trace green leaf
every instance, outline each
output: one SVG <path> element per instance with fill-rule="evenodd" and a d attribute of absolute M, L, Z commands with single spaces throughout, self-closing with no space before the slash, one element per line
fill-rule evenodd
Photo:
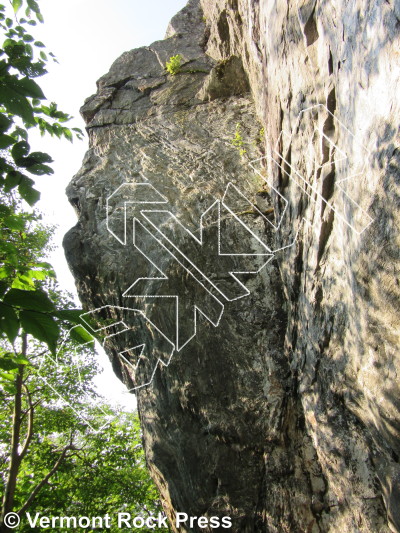
<path fill-rule="evenodd" d="M 27 4 L 29 8 L 37 14 L 40 13 L 39 5 L 38 4 L 36 0 L 27 0 Z"/>
<path fill-rule="evenodd" d="M 12 373 L 12 378 L 10 379 L 6 377 L 5 377 L 4 373 L 0 373 L 0 377 L 8 381 L 2 383 L 2 386 L 7 393 L 11 396 L 15 396 L 17 394 L 17 390 L 15 385 L 14 383 L 15 377 Z"/>
<path fill-rule="evenodd" d="M 18 78 L 16 76 L 8 74 L 2 78 L 2 83 L 7 89 L 11 89 L 16 96 L 29 97 L 37 99 L 45 99 L 43 92 L 39 85 L 34 81 L 28 77 Z"/>
<path fill-rule="evenodd" d="M 35 264 L 36 267 L 39 268 L 45 269 L 45 270 L 53 273 L 54 276 L 54 273 L 53 268 L 51 264 L 47 262 L 44 262 L 40 261 Z"/>
<path fill-rule="evenodd" d="M 18 89 L 22 92 L 24 96 L 29 96 L 33 98 L 40 99 L 45 99 L 45 95 L 40 87 L 34 80 L 24 77 L 18 81 Z"/>
<path fill-rule="evenodd" d="M 14 213 L 14 210 L 10 208 L 10 207 L 0 203 L 0 216 L 6 216 L 10 214 Z"/>
<path fill-rule="evenodd" d="M 50 167 L 48 165 L 42 164 L 35 164 L 27 166 L 26 167 L 27 171 L 35 175 L 41 176 L 42 175 L 49 175 L 54 174 L 54 170 Z"/>
<path fill-rule="evenodd" d="M 67 128 L 63 128 L 63 133 L 66 139 L 68 139 L 71 143 L 73 140 L 73 136 L 71 131 Z"/>
<path fill-rule="evenodd" d="M 25 157 L 29 154 L 30 148 L 29 144 L 25 141 L 20 141 L 14 145 L 11 151 L 11 155 L 16 163 L 18 159 Z"/>
<path fill-rule="evenodd" d="M 16 148 L 12 153 L 15 162 L 18 166 L 26 168 L 29 172 L 36 175 L 53 174 L 54 172 L 52 168 L 42 163 L 46 162 L 53 162 L 52 158 L 47 154 L 42 152 L 34 152 L 30 153 L 27 157 L 21 156 L 18 157 L 18 152 Z"/>
<path fill-rule="evenodd" d="M 9 242 L 2 242 L 1 245 L 2 252 L 6 252 L 5 253 L 8 257 L 7 256 L 7 261 L 9 264 L 13 264 L 17 265 L 17 263 L 13 261 L 14 256 L 17 257 L 18 253 L 18 251 L 15 245 Z"/>
<path fill-rule="evenodd" d="M 11 352 L 5 352 L 0 358 L 0 368 L 4 370 L 12 370 L 16 369 L 21 365 L 25 365 L 29 364 L 29 360 L 21 355 L 15 355 Z"/>
<path fill-rule="evenodd" d="M 23 231 L 25 228 L 25 220 L 21 218 L 17 215 L 11 215 L 4 218 L 4 226 L 12 230 Z"/>
<path fill-rule="evenodd" d="M 8 371 L 12 371 L 13 370 L 18 369 L 18 363 L 14 361 L 9 357 L 0 357 L 0 369 Z M 2 377 L 4 377 L 4 373 L 2 371 L 1 373 Z M 11 377 L 9 373 L 8 375 Z"/>
<path fill-rule="evenodd" d="M 83 326 L 78 325 L 73 328 L 70 332 L 70 334 L 71 338 L 81 344 L 86 344 L 91 342 L 95 340 L 95 337 L 88 332 Z M 93 347 L 94 349 L 94 344 Z"/>
<path fill-rule="evenodd" d="M 20 8 L 22 4 L 22 0 L 12 0 L 12 5 L 15 13 L 17 13 Z"/>
<path fill-rule="evenodd" d="M 17 31 L 16 31 L 12 28 L 10 28 L 5 34 L 5 36 L 11 38 L 19 34 L 18 33 Z"/>
<path fill-rule="evenodd" d="M 27 130 L 18 126 L 16 126 L 14 131 L 10 134 L 17 140 L 22 139 L 26 141 L 27 141 L 28 137 L 28 133 Z"/>
<path fill-rule="evenodd" d="M 56 317 L 74 324 L 82 324 L 83 320 L 81 319 L 81 315 L 85 312 L 81 309 L 63 309 L 61 310 L 57 310 L 54 314 Z"/>
<path fill-rule="evenodd" d="M 34 124 L 33 109 L 28 100 L 23 96 L 17 93 L 15 87 L 10 86 L 13 84 L 7 84 L 3 78 L 0 82 L 0 103 L 4 105 L 8 113 L 15 115 L 17 115 L 23 119 L 26 124 Z"/>
<path fill-rule="evenodd" d="M 11 59 L 17 58 L 22 56 L 25 54 L 26 48 L 25 44 L 21 42 L 18 42 L 10 38 L 8 38 L 3 44 L 3 48 L 5 52 L 10 58 Z M 13 33 L 10 30 L 9 34 Z"/>
<path fill-rule="evenodd" d="M 2 297 L 4 294 L 8 289 L 9 288 L 8 283 L 7 281 L 0 280 L 0 296 Z"/>
<path fill-rule="evenodd" d="M 30 42 L 26 42 L 24 46 L 25 46 L 25 51 L 28 56 L 32 59 L 33 59 L 33 49 L 31 44 L 28 43 Z"/>
<path fill-rule="evenodd" d="M 30 185 L 27 178 L 19 184 L 18 189 L 19 192 L 22 198 L 31 206 L 35 205 L 38 201 L 39 200 L 41 195 L 40 192 L 33 188 L 31 184 Z"/>
<path fill-rule="evenodd" d="M 0 113 L 0 132 L 3 133 L 7 131 L 11 125 L 12 124 L 12 120 L 7 117 L 2 113 Z"/>
<path fill-rule="evenodd" d="M 5 380 L 13 382 L 15 379 L 15 375 L 12 371 L 10 372 L 0 372 L 0 378 Z M 10 387 L 12 388 L 7 388 L 4 386 L 5 389 L 12 394 L 14 394 L 16 390 L 16 388 L 12 386 Z"/>
<path fill-rule="evenodd" d="M 54 304 L 43 290 L 27 291 L 16 289 L 12 289 L 8 291 L 3 300 L 6 304 L 29 310 L 45 312 L 51 312 L 55 310 Z"/>
<path fill-rule="evenodd" d="M 22 275 L 18 275 L 18 277 L 13 280 L 11 287 L 13 289 L 17 289 L 30 291 L 34 291 L 35 287 L 34 283 L 32 279 L 26 277 L 25 275 L 21 274 Z"/>
<path fill-rule="evenodd" d="M 19 321 L 15 310 L 11 307 L 0 302 L 0 328 L 7 336 L 11 343 L 13 343 L 17 336 L 19 328 Z"/>
<path fill-rule="evenodd" d="M 29 158 L 33 160 L 37 163 L 52 163 L 53 161 L 52 157 L 48 154 L 43 152 L 32 152 L 29 154 Z"/>
<path fill-rule="evenodd" d="M 30 363 L 30 361 L 26 358 L 20 354 L 13 358 L 19 364 L 26 365 Z"/>
<path fill-rule="evenodd" d="M 10 67 L 10 66 L 6 61 L 2 60 L 1 62 L 0 60 L 0 76 L 5 75 L 8 71 Z"/>
<path fill-rule="evenodd" d="M 49 272 L 46 270 L 36 270 L 32 269 L 27 271 L 24 275 L 24 277 L 28 280 L 33 280 L 35 279 L 40 280 L 44 280 L 49 276 Z"/>
<path fill-rule="evenodd" d="M 4 266 L 0 268 L 0 280 L 3 280 L 3 278 L 8 278 L 13 274 L 13 270 L 11 267 L 7 266 Z M 8 283 L 6 289 L 8 289 Z"/>
<path fill-rule="evenodd" d="M 5 186 L 4 188 L 5 192 L 8 192 L 21 183 L 21 182 L 24 177 L 21 173 L 17 171 L 12 170 L 8 172 L 5 182 Z"/>
<path fill-rule="evenodd" d="M 2 134 L 0 134 L 0 149 L 5 149 L 7 148 L 16 142 L 15 138 L 12 137 L 8 135 Z"/>
<path fill-rule="evenodd" d="M 21 326 L 25 332 L 30 334 L 38 340 L 46 343 L 53 354 L 55 354 L 57 342 L 59 337 L 60 331 L 58 325 L 52 317 L 46 314 L 33 311 L 28 311 L 24 310 L 20 312 L 20 318 Z"/>

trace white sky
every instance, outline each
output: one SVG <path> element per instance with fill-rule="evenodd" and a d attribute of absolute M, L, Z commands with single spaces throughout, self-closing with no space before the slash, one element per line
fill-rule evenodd
<path fill-rule="evenodd" d="M 96 80 L 106 73 L 113 62 L 125 51 L 150 44 L 157 40 L 163 39 L 169 20 L 186 4 L 186 0 L 41 0 L 40 5 L 45 23 L 32 28 L 32 33 L 37 40 L 43 41 L 48 50 L 56 54 L 59 64 L 49 64 L 49 74 L 37 80 L 49 101 L 56 101 L 61 110 L 75 117 L 67 126 L 85 128 L 78 110 L 86 98 L 96 92 Z M 48 152 L 54 159 L 53 167 L 55 174 L 49 177 L 38 177 L 35 184 L 42 194 L 39 206 L 45 216 L 46 222 L 58 225 L 54 243 L 59 247 L 50 259 L 56 270 L 61 287 L 75 293 L 73 280 L 66 263 L 61 245 L 63 234 L 76 223 L 76 216 L 65 195 L 65 189 L 74 174 L 79 170 L 87 145 L 87 140 L 71 143 L 37 135 L 30 135 L 31 150 Z M 109 363 L 105 356 L 102 364 L 106 369 L 105 376 L 99 378 L 99 386 L 103 394 L 119 403 L 132 405 L 132 396 L 125 393 L 125 388 L 113 374 Z"/>

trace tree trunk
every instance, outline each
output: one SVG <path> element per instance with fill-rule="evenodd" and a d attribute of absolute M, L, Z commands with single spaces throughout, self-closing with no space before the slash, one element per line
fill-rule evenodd
<path fill-rule="evenodd" d="M 22 458 L 19 452 L 20 439 L 21 435 L 22 407 L 23 379 L 24 369 L 24 365 L 20 365 L 18 371 L 15 383 L 16 391 L 14 401 L 14 409 L 12 423 L 11 452 L 9 467 L 5 491 L 2 503 L 0 522 L 0 531 L 5 532 L 10 530 L 4 524 L 4 519 L 7 514 L 13 510 L 15 493 L 19 470 Z M 27 337 L 23 334 L 22 341 L 22 355 L 26 358 L 27 346 Z"/>

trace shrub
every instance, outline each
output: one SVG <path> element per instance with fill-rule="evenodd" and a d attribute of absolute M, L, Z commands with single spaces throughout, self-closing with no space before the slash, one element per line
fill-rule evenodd
<path fill-rule="evenodd" d="M 246 150 L 244 148 L 244 142 L 242 134 L 242 131 L 240 123 L 237 123 L 236 126 L 235 134 L 232 140 L 230 141 L 232 145 L 236 147 L 238 150 L 241 156 L 243 156 L 246 154 Z"/>
<path fill-rule="evenodd" d="M 181 63 L 183 59 L 183 58 L 180 54 L 170 57 L 169 61 L 166 62 L 166 69 L 169 74 L 174 75 L 175 75 L 180 72 L 181 68 Z"/>

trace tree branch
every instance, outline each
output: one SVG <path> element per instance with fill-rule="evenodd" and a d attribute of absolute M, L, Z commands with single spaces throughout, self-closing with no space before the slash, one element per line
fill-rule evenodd
<path fill-rule="evenodd" d="M 23 446 L 19 456 L 21 462 L 26 454 L 28 450 L 32 437 L 33 433 L 34 411 L 34 407 L 32 403 L 31 395 L 26 385 L 23 385 L 24 390 L 28 400 L 29 409 L 28 410 L 29 415 L 28 420 L 27 432 Z"/>
<path fill-rule="evenodd" d="M 21 462 L 21 458 L 18 452 L 20 440 L 21 426 L 22 402 L 22 393 L 23 383 L 24 365 L 19 365 L 15 383 L 16 389 L 14 400 L 14 408 L 12 424 L 11 450 L 10 455 L 10 460 L 1 510 L 0 524 L 3 523 L 5 515 L 13 509 L 14 501 L 17 479 Z M 21 353 L 24 358 L 27 354 L 27 336 L 24 332 L 22 335 L 22 348 Z"/>
<path fill-rule="evenodd" d="M 20 515 L 26 511 L 29 507 L 39 492 L 53 475 L 58 469 L 65 458 L 69 450 L 74 449 L 73 443 L 72 445 L 71 443 L 65 446 L 60 456 L 52 468 L 44 478 L 38 484 L 33 490 L 25 502 L 22 506 L 17 512 L 18 515 Z"/>

